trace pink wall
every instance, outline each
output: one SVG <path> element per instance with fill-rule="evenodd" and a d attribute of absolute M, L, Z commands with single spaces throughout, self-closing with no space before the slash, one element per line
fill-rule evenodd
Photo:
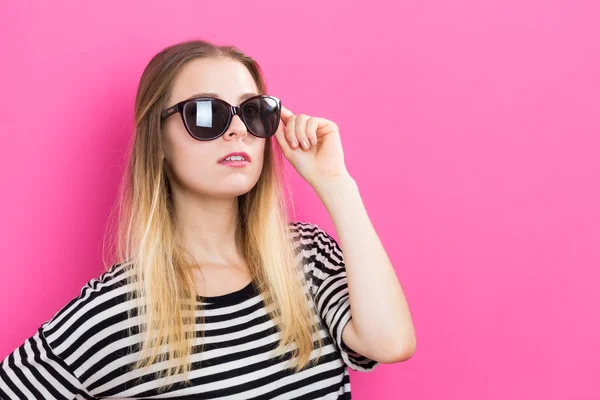
<path fill-rule="evenodd" d="M 600 7 L 598 1 L 445 0 L 369 2 L 348 1 L 246 2 L 153 1 L 52 2 L 38 1 L 5 2 L 0 13 L 1 64 L 0 84 L 1 212 L 0 240 L 4 263 L 0 273 L 0 359 L 4 357 L 79 292 L 85 282 L 101 273 L 101 244 L 104 225 L 115 196 L 126 142 L 131 133 L 131 115 L 137 80 L 151 56 L 165 46 L 190 37 L 235 44 L 258 59 L 265 69 L 270 88 L 292 111 L 330 118 L 340 126 L 349 170 L 357 180 L 370 216 L 388 252 L 411 305 L 418 341 L 415 357 L 405 363 L 381 366 L 370 374 L 350 372 L 356 399 L 600 399 L 598 356 L 600 352 L 600 253 L 598 244 L 600 237 Z M 333 229 L 325 210 L 307 185 L 295 178 L 299 216 Z"/>

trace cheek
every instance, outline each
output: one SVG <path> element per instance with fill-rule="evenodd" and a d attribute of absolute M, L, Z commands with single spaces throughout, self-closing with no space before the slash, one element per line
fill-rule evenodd
<path fill-rule="evenodd" d="M 184 136 L 189 136 L 182 123 L 173 116 L 169 119 L 168 119 L 164 125 L 161 133 L 162 137 L 165 158 L 170 162 L 175 158 L 180 151 L 179 149 L 183 146 L 187 138 Z M 194 140 L 190 136 L 189 139 Z"/>
<path fill-rule="evenodd" d="M 166 161 L 175 175 L 175 179 L 187 185 L 194 181 L 198 181 L 197 175 L 202 176 L 202 171 L 207 171 L 216 166 L 216 154 L 212 147 L 210 142 L 201 142 L 191 137 L 187 132 L 184 127 L 175 127 L 164 132 L 165 135 L 164 139 L 165 157 Z"/>
<path fill-rule="evenodd" d="M 202 142 L 193 138 L 187 131 L 181 122 L 173 120 L 171 124 L 166 126 L 163 132 L 164 145 L 165 149 L 165 156 L 172 162 L 179 162 L 176 160 L 183 160 L 194 157 L 194 155 L 200 155 L 197 153 L 210 153 L 210 142 Z M 204 160 L 206 157 L 202 157 Z"/>
<path fill-rule="evenodd" d="M 256 161 L 257 164 L 260 164 L 261 169 L 264 161 L 265 155 L 265 149 L 269 144 L 265 141 L 267 140 L 261 140 L 260 144 L 256 147 L 258 148 L 255 154 L 253 161 Z"/>
<path fill-rule="evenodd" d="M 265 152 L 266 146 L 269 146 L 269 143 L 262 139 L 262 143 L 258 144 L 256 151 L 252 153 L 253 157 L 252 161 L 253 175 L 254 180 L 257 182 L 263 170 L 265 158 L 266 157 Z"/>

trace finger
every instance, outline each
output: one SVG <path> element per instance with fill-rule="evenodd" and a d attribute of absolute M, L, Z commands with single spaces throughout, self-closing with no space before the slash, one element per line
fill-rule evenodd
<path fill-rule="evenodd" d="M 296 137 L 304 150 L 308 150 L 310 147 L 306 133 L 306 127 L 309 117 L 308 115 L 304 114 L 298 114 L 295 119 L 295 133 Z"/>
<path fill-rule="evenodd" d="M 299 144 L 295 133 L 296 126 L 295 121 L 297 117 L 298 116 L 292 115 L 287 119 L 287 122 L 285 128 L 285 136 L 290 145 L 293 149 L 297 148 Z"/>
<path fill-rule="evenodd" d="M 275 134 L 275 136 L 285 156 L 287 157 L 287 156 L 291 150 L 286 137 L 285 127 L 283 121 L 280 120 L 278 129 L 277 130 Z"/>
<path fill-rule="evenodd" d="M 306 135 L 308 139 L 312 145 L 316 145 L 317 143 L 317 137 L 316 132 L 319 123 L 318 118 L 311 117 L 308 121 L 306 127 Z"/>
<path fill-rule="evenodd" d="M 289 118 L 294 115 L 291 111 L 282 105 L 281 108 L 280 117 L 287 126 L 288 120 Z"/>
<path fill-rule="evenodd" d="M 298 148 L 299 144 L 294 133 L 295 131 L 295 126 L 294 121 L 295 115 L 288 109 L 282 105 L 281 110 L 280 117 L 285 125 L 285 136 L 290 145 L 292 149 Z"/>
<path fill-rule="evenodd" d="M 332 121 L 322 118 L 318 117 L 314 117 L 317 121 L 318 122 L 317 129 L 317 135 L 318 137 L 323 136 L 334 131 L 339 131 L 337 124 Z"/>

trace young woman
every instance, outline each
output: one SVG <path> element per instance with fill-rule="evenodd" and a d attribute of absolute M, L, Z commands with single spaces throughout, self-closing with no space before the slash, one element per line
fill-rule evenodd
<path fill-rule="evenodd" d="M 75 297 L 2 362 L 0 370 L 0 399 L 91 399 L 114 398 L 242 399 L 351 398 L 348 368 L 367 372 L 382 363 L 400 362 L 411 357 L 416 344 L 412 322 L 400 284 L 363 208 L 355 181 L 345 168 L 337 124 L 321 118 L 292 114 L 276 96 L 268 95 L 261 69 L 253 59 L 232 46 L 218 46 L 198 39 L 172 45 L 154 56 L 142 74 L 135 102 L 135 133 L 128 167 L 121 187 L 118 230 L 113 243 L 116 257 L 99 277 L 89 281 Z M 345 250 L 318 225 L 289 219 L 284 196 L 283 155 L 314 189 L 331 215 Z"/>

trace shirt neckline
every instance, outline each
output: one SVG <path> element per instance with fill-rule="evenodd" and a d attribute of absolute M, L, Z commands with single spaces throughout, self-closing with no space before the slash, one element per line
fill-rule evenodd
<path fill-rule="evenodd" d="M 199 302 L 227 305 L 235 304 L 253 297 L 258 294 L 255 284 L 256 282 L 254 278 L 253 280 L 244 287 L 240 289 L 233 292 L 221 295 L 215 296 L 204 296 L 196 295 L 196 300 Z"/>

